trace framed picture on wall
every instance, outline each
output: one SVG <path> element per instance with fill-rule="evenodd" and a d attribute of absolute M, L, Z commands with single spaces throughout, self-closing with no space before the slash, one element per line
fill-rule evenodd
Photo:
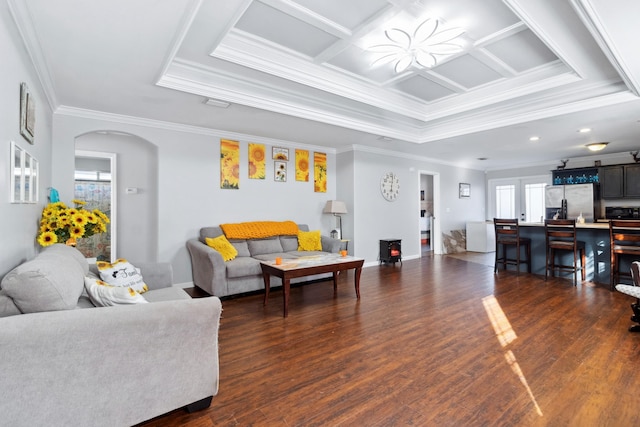
<path fill-rule="evenodd" d="M 12 141 L 10 145 L 10 171 L 11 169 L 10 178 L 10 203 L 22 203 L 24 195 L 24 173 L 23 162 L 24 150 L 17 145 Z"/>
<path fill-rule="evenodd" d="M 30 93 L 27 84 L 23 82 L 20 86 L 20 133 L 29 143 L 34 144 L 35 119 L 35 102 L 32 95 Z"/>
<path fill-rule="evenodd" d="M 274 160 L 287 161 L 289 160 L 289 149 L 287 148 L 276 147 L 272 147 L 272 157 Z"/>
<path fill-rule="evenodd" d="M 287 163 L 283 161 L 275 161 L 274 164 L 274 180 L 277 182 L 286 182 L 287 180 Z"/>
<path fill-rule="evenodd" d="M 460 183 L 459 186 L 459 198 L 466 198 L 470 197 L 470 184 L 468 183 Z"/>

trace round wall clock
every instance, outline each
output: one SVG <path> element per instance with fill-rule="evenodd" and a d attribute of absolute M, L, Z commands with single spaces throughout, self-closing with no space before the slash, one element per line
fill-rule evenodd
<path fill-rule="evenodd" d="M 381 191 L 382 195 L 386 200 L 391 201 L 395 201 L 398 195 L 400 186 L 399 182 L 399 178 L 392 172 L 388 172 L 382 176 L 380 184 Z"/>

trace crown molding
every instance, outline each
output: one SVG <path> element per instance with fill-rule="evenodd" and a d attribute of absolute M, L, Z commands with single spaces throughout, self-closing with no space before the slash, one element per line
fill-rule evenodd
<path fill-rule="evenodd" d="M 156 83 L 160 86 L 189 93 L 297 117 L 321 122 L 370 133 L 387 135 L 412 142 L 419 142 L 417 138 L 420 128 L 389 117 L 382 117 L 317 99 L 311 100 L 289 90 L 270 86 L 262 82 L 245 79 L 239 80 L 237 76 L 231 76 L 224 73 L 183 61 L 175 61 L 170 70 Z"/>
<path fill-rule="evenodd" d="M 326 152 L 332 154 L 336 154 L 336 149 L 324 146 L 319 146 L 297 142 L 264 137 L 209 128 L 180 124 L 169 122 L 124 115 L 65 106 L 60 106 L 55 110 L 54 115 L 66 116 L 98 121 L 108 122 L 118 124 L 194 134 L 203 135 L 249 142 L 262 143 L 269 145 L 301 148 L 302 146 L 309 150 Z M 131 133 L 129 129 L 127 133 Z"/>
<path fill-rule="evenodd" d="M 616 44 L 602 23 L 595 8 L 590 0 L 570 0 L 571 4 L 574 8 L 582 21 L 596 41 L 609 61 L 621 77 L 627 86 L 636 96 L 640 96 L 640 83 L 634 76 L 633 70 L 627 64 L 624 59 L 622 54 L 616 48 Z"/>
<path fill-rule="evenodd" d="M 19 33 L 23 40 L 25 47 L 35 69 L 38 78 L 41 84 L 51 111 L 55 111 L 59 104 L 57 98 L 55 88 L 49 67 L 42 52 L 42 49 L 37 37 L 28 7 L 25 1 L 13 0 L 7 0 L 8 6 Z"/>

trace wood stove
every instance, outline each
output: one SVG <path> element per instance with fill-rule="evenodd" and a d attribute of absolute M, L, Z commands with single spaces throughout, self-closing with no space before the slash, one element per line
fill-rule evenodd
<path fill-rule="evenodd" d="M 395 262 L 400 262 L 402 266 L 401 245 L 401 239 L 385 239 L 379 241 L 380 246 L 379 257 L 380 265 L 382 262 L 389 263 L 393 263 L 395 267 Z"/>

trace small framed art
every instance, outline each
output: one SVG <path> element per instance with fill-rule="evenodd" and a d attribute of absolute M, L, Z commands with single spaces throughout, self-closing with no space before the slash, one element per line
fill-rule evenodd
<path fill-rule="evenodd" d="M 29 91 L 27 84 L 23 82 L 20 86 L 20 133 L 29 143 L 34 144 L 35 119 L 35 102 Z"/>
<path fill-rule="evenodd" d="M 276 147 L 272 147 L 272 159 L 277 160 L 284 161 L 288 161 L 289 159 L 289 149 L 287 148 Z"/>
<path fill-rule="evenodd" d="M 460 183 L 459 186 L 459 198 L 466 198 L 470 197 L 470 184 L 468 183 Z"/>
<path fill-rule="evenodd" d="M 287 180 L 287 163 L 283 161 L 275 161 L 274 164 L 274 180 L 277 182 L 286 182 Z"/>

